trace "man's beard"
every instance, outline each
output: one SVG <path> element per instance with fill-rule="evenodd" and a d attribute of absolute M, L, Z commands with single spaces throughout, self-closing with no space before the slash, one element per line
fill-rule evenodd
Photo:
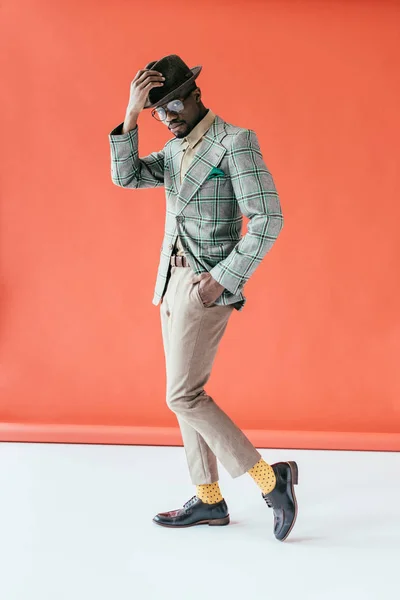
<path fill-rule="evenodd" d="M 182 131 L 180 132 L 179 132 L 175 134 L 172 134 L 178 139 L 180 139 L 186 137 L 187 134 L 186 131 Z"/>

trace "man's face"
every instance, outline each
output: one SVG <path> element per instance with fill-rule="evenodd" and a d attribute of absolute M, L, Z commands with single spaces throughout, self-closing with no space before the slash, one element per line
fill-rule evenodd
<path fill-rule="evenodd" d="M 168 111 L 166 104 L 162 107 L 166 110 L 166 120 L 162 122 L 166 125 L 176 138 L 182 138 L 186 137 L 199 121 L 201 90 L 198 88 L 192 92 L 185 99 L 179 98 L 184 103 L 184 109 L 178 113 Z"/>

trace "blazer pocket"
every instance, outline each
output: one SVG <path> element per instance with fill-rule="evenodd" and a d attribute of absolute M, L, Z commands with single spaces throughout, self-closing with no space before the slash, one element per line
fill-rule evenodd
<path fill-rule="evenodd" d="M 222 259 L 224 251 L 224 247 L 223 243 L 217 243 L 213 244 L 207 244 L 205 247 L 205 252 L 207 256 L 220 258 Z"/>
<path fill-rule="evenodd" d="M 236 239 L 226 240 L 222 242 L 217 242 L 213 244 L 204 244 L 204 254 L 210 258 L 222 260 L 228 256 L 238 243 L 241 238 Z"/>
<path fill-rule="evenodd" d="M 200 187 L 199 190 L 201 191 L 203 188 L 208 189 L 225 189 L 227 185 L 231 182 L 231 178 L 228 176 L 217 176 L 215 177 L 211 177 L 206 179 Z"/>

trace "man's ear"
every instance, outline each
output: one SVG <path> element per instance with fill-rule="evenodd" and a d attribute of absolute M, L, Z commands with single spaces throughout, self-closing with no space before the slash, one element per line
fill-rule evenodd
<path fill-rule="evenodd" d="M 197 103 L 200 103 L 201 101 L 201 92 L 200 88 L 196 88 L 196 90 L 194 90 L 195 99 Z"/>

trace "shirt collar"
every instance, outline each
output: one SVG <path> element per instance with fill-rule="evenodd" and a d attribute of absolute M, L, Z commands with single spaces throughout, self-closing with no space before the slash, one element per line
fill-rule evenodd
<path fill-rule="evenodd" d="M 211 126 L 215 119 L 216 115 L 209 109 L 207 113 L 203 118 L 182 141 L 182 144 L 188 145 L 190 148 L 194 148 Z"/>

